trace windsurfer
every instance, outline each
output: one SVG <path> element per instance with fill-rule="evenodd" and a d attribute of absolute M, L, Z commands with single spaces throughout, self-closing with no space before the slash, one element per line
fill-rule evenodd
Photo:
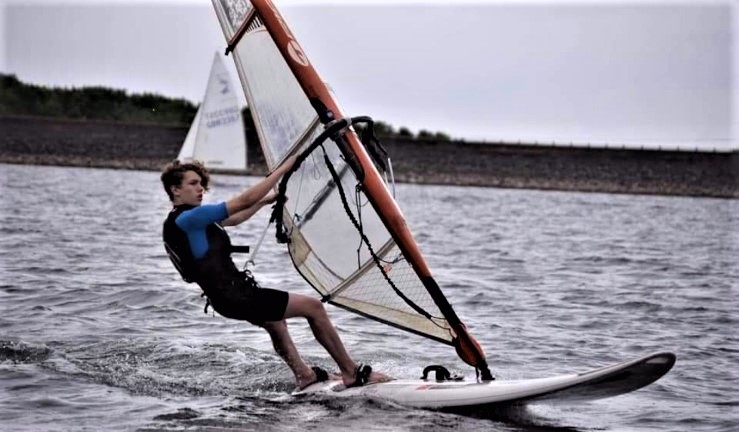
<path fill-rule="evenodd" d="M 314 382 L 328 380 L 329 374 L 318 367 L 309 367 L 303 360 L 289 334 L 285 320 L 294 317 L 306 318 L 315 337 L 337 363 L 342 381 L 348 386 L 390 380 L 388 376 L 374 371 L 367 365 L 357 365 L 348 354 L 322 303 L 318 299 L 304 295 L 260 287 L 249 272 L 239 271 L 231 259 L 232 245 L 223 226 L 233 226 L 244 222 L 264 206 L 274 202 L 277 197 L 273 190 L 280 178 L 291 168 L 296 159 L 292 157 L 255 185 L 229 200 L 215 204 L 202 204 L 203 195 L 209 189 L 209 172 L 200 162 L 187 163 L 173 162 L 166 166 L 161 175 L 161 181 L 173 207 L 164 223 L 163 236 L 165 247 L 174 265 L 187 282 L 196 282 L 207 297 L 206 312 L 209 304 L 220 314 L 228 318 L 247 321 L 268 331 L 275 350 L 292 370 L 298 387 L 302 389 Z"/>

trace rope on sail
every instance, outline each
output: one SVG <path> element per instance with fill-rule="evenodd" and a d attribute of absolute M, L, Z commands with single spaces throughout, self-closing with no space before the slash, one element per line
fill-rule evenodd
<path fill-rule="evenodd" d="M 409 306 L 415 311 L 436 324 L 433 320 L 434 317 L 425 310 L 419 306 L 409 298 L 401 291 L 397 287 L 388 275 L 383 266 L 380 259 L 374 250 L 369 240 L 366 236 L 357 220 L 349 207 L 345 193 L 340 183 L 340 179 L 324 148 L 324 160 L 336 184 L 345 210 L 352 223 L 359 233 L 363 242 L 367 247 L 377 267 L 386 281 L 396 294 Z"/>

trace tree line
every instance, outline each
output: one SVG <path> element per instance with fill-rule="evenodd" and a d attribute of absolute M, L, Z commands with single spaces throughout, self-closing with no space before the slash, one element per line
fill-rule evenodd
<path fill-rule="evenodd" d="M 0 115 L 20 115 L 65 118 L 72 119 L 99 120 L 167 125 L 190 125 L 197 111 L 197 106 L 183 98 L 171 98 L 152 93 L 134 94 L 129 95 L 126 91 L 98 86 L 75 88 L 52 88 L 20 82 L 15 75 L 0 73 Z M 421 130 L 415 135 L 406 127 L 395 128 L 386 122 L 375 121 L 375 131 L 379 137 L 396 137 L 408 139 L 430 139 L 448 142 L 449 136 L 441 132 Z M 246 125 L 253 124 L 251 113 L 247 106 L 242 112 Z"/>
<path fill-rule="evenodd" d="M 125 91 L 96 86 L 77 88 L 51 88 L 23 83 L 17 79 L 15 75 L 0 74 L 0 115 L 20 115 L 54 117 L 74 119 L 103 120 L 138 123 L 137 122 L 167 125 L 182 125 L 191 122 L 198 108 L 186 99 L 174 99 L 150 93 L 128 95 Z"/>

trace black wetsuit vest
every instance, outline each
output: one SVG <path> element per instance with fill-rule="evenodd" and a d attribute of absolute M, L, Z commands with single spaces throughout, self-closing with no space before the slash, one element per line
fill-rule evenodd
<path fill-rule="evenodd" d="M 224 284 L 229 284 L 236 280 L 244 280 L 244 273 L 237 269 L 231 258 L 232 246 L 228 235 L 220 224 L 214 223 L 206 226 L 206 235 L 209 248 L 204 257 L 197 259 L 193 256 L 187 235 L 175 222 L 176 218 L 185 211 L 195 207 L 190 205 L 181 205 L 175 207 L 169 214 L 163 225 L 163 241 L 169 257 L 186 282 L 196 282 L 209 297 Z"/>

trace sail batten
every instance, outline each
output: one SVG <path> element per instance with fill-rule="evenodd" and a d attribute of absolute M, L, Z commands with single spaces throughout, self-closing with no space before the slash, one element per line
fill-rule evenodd
<path fill-rule="evenodd" d="M 293 172 L 284 177 L 279 191 L 289 198 L 280 208 L 282 225 L 289 239 L 288 250 L 297 270 L 325 300 L 338 306 L 383 323 L 441 342 L 455 346 L 464 360 L 482 370 L 487 370 L 484 354 L 449 305 L 435 281 L 381 173 L 366 151 L 350 121 L 368 121 L 363 117 L 345 120 L 334 98 L 313 67 L 281 16 L 269 0 L 213 0 L 214 7 L 232 52 L 247 99 L 252 111 L 268 165 L 271 170 L 291 154 L 300 154 Z"/>

